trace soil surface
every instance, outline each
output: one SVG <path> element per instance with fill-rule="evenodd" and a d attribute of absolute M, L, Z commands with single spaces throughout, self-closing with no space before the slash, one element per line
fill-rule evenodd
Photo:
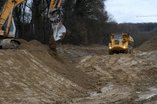
<path fill-rule="evenodd" d="M 20 40 L 22 44 L 18 49 L 10 49 L 0 50 L 0 103 L 3 104 L 157 104 L 157 53 L 156 48 L 157 46 L 155 38 L 151 40 L 134 50 L 133 54 L 120 54 L 108 55 L 108 50 L 106 46 L 97 45 L 87 46 L 60 45 L 58 45 L 57 50 L 57 55 L 53 52 L 46 46 L 37 41 L 32 41 L 28 42 L 23 40 Z"/>
<path fill-rule="evenodd" d="M 64 59 L 68 61 L 69 63 L 69 58 L 75 66 L 75 67 L 88 75 L 94 77 L 92 78 L 97 79 L 97 82 L 92 84 L 94 85 L 96 89 L 88 92 L 89 95 L 87 97 L 77 98 L 73 99 L 71 104 L 156 104 L 157 102 L 157 59 L 157 51 L 152 47 L 156 48 L 157 46 L 155 42 L 155 38 L 154 37 L 153 42 L 147 41 L 150 43 L 148 44 L 144 43 L 140 48 L 134 49 L 134 50 L 133 54 L 120 54 L 108 55 L 107 51 L 107 47 L 102 46 L 80 47 L 70 46 L 66 46 L 58 47 L 65 52 L 61 55 L 67 58 Z M 143 51 L 141 47 L 149 48 L 150 50 L 148 51 L 144 50 Z M 88 51 L 91 50 L 93 51 Z"/>

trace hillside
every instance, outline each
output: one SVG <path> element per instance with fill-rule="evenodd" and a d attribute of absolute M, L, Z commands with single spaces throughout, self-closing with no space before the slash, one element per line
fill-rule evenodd
<path fill-rule="evenodd" d="M 142 51 L 153 51 L 157 50 L 157 37 L 154 37 L 149 40 L 145 42 L 140 46 L 139 47 L 138 49 Z"/>

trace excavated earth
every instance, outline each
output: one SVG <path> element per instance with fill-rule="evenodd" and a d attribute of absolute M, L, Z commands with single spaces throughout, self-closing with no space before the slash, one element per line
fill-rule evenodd
<path fill-rule="evenodd" d="M 133 54 L 120 54 L 108 55 L 107 47 L 98 45 L 86 46 L 59 45 L 57 49 L 58 51 L 58 55 L 54 55 L 54 53 L 46 46 L 34 40 L 34 41 L 27 42 L 23 40 L 19 40 L 23 43 L 18 49 L 9 50 L 0 50 L 0 104 L 156 104 L 157 102 L 157 50 L 154 49 L 157 45 L 155 45 L 157 41 L 153 39 L 154 43 L 149 41 L 136 49 L 135 49 Z"/>

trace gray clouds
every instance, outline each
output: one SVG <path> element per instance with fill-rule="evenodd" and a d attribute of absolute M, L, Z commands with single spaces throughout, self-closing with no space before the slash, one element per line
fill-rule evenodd
<path fill-rule="evenodd" d="M 109 13 L 110 14 L 114 17 L 114 21 L 115 19 L 118 23 L 127 22 L 134 22 L 132 23 L 141 22 L 157 22 L 157 0 L 108 0 L 104 3 L 106 3 L 106 9 Z M 146 17 L 149 16 L 151 17 Z"/>

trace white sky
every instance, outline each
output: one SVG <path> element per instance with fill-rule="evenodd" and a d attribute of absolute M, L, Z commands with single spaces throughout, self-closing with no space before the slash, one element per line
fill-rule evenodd
<path fill-rule="evenodd" d="M 130 22 L 132 23 L 151 22 L 157 22 L 157 0 L 108 0 L 105 2 L 106 8 L 106 9 L 110 15 L 112 15 L 114 20 L 119 23 L 128 22 L 126 23 Z"/>

